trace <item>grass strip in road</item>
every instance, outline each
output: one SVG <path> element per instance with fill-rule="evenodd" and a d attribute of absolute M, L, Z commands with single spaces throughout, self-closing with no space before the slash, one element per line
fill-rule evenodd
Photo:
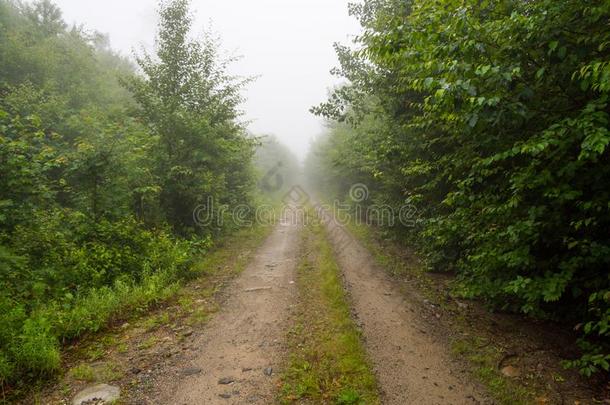
<path fill-rule="evenodd" d="M 379 404 L 377 383 L 361 341 L 361 334 L 351 318 L 350 309 L 340 275 L 340 271 L 334 259 L 332 249 L 321 225 L 306 221 L 307 225 L 303 233 L 303 255 L 297 269 L 297 281 L 299 289 L 299 299 L 296 323 L 289 333 L 288 340 L 290 355 L 283 375 L 280 396 L 280 403 L 304 402 L 346 404 Z"/>

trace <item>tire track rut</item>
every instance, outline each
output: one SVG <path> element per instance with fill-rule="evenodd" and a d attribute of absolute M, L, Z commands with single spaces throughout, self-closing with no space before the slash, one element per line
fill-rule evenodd
<path fill-rule="evenodd" d="M 418 308 L 415 304 L 403 298 L 403 295 L 390 278 L 376 263 L 371 254 L 333 217 L 319 208 L 318 213 L 325 225 L 352 300 L 352 306 L 362 330 L 367 350 L 372 360 L 381 391 L 381 399 L 384 404 L 466 404 L 488 403 L 482 390 L 470 382 L 468 376 L 457 372 L 445 345 L 426 332 L 427 325 L 417 314 Z"/>
<path fill-rule="evenodd" d="M 189 364 L 180 364 L 181 370 L 169 370 L 164 389 L 148 396 L 150 403 L 185 404 L 267 404 L 274 403 L 278 378 L 276 372 L 285 351 L 284 341 L 291 308 L 297 295 L 293 279 L 299 252 L 298 240 L 300 226 L 290 219 L 290 209 L 283 213 L 284 218 L 268 238 L 244 271 L 225 292 L 227 299 L 222 308 L 194 339 L 192 346 L 195 351 Z"/>

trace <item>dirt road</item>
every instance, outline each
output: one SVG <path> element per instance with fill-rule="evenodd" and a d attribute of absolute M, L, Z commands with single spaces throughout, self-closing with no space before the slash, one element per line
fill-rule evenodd
<path fill-rule="evenodd" d="M 227 290 L 228 298 L 223 307 L 206 326 L 204 331 L 193 343 L 196 353 L 190 365 L 184 365 L 187 374 L 159 397 L 153 399 L 155 403 L 188 404 L 268 404 L 273 402 L 277 380 L 277 369 L 284 350 L 283 345 L 289 313 L 296 292 L 293 277 L 298 251 L 298 236 L 299 226 L 292 221 L 282 221 L 260 249 L 253 261 Z"/>
<path fill-rule="evenodd" d="M 466 375 L 458 375 L 445 345 L 435 339 L 426 331 L 427 327 L 417 313 L 419 307 L 405 298 L 389 278 L 376 264 L 370 253 L 332 217 L 323 211 L 319 211 L 335 249 L 336 258 L 342 269 L 348 290 L 351 296 L 355 315 L 362 328 L 366 348 L 373 362 L 377 378 L 380 385 L 382 403 L 387 404 L 466 404 L 486 403 L 485 396 L 469 383 Z"/>
<path fill-rule="evenodd" d="M 295 269 L 300 255 L 299 237 L 301 224 L 296 224 L 289 209 L 287 219 L 280 223 L 260 249 L 253 260 L 225 292 L 227 297 L 221 309 L 199 333 L 191 336 L 193 353 L 189 361 L 179 364 L 177 370 L 165 370 L 167 376 L 157 383 L 143 402 L 175 404 L 271 404 L 277 402 L 278 370 L 286 356 L 285 340 L 296 298 Z M 468 382 L 468 377 L 456 372 L 446 346 L 427 332 L 427 326 L 417 312 L 417 305 L 404 297 L 382 270 L 378 268 L 369 252 L 338 224 L 334 218 L 327 217 L 326 223 L 352 302 L 354 317 L 362 329 L 365 347 L 372 361 L 381 392 L 381 399 L 384 404 L 464 404 L 487 403 L 485 395 Z"/>

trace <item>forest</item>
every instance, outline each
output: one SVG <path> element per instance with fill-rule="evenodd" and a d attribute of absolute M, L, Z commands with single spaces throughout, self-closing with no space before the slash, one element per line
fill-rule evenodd
<path fill-rule="evenodd" d="M 160 1 L 155 51 L 137 50 L 132 58 L 112 50 L 106 34 L 67 24 L 59 7 L 49 0 L 27 1 L 0 0 L 0 385 L 3 389 L 53 379 L 62 373 L 65 346 L 117 326 L 127 318 L 161 306 L 204 271 L 195 265 L 213 250 L 219 240 L 240 230 L 229 216 L 234 207 L 248 207 L 250 216 L 262 204 L 278 205 L 288 187 L 300 182 L 301 170 L 312 195 L 349 203 L 352 184 L 365 184 L 370 192 L 365 204 L 399 208 L 407 204 L 416 208 L 415 226 L 382 225 L 383 237 L 417 253 L 428 272 L 452 274 L 451 295 L 482 303 L 490 311 L 519 314 L 526 318 L 552 322 L 576 334 L 579 356 L 562 364 L 588 378 L 607 378 L 610 361 L 610 3 L 603 0 L 407 0 L 371 0 L 350 4 L 349 13 L 363 28 L 352 42 L 333 45 L 339 64 L 331 72 L 342 81 L 310 112 L 324 120 L 326 131 L 315 139 L 301 169 L 291 151 L 274 137 L 252 134 L 243 115 L 244 90 L 253 78 L 234 76 L 229 68 L 236 60 L 226 57 L 214 35 L 192 36 L 194 22 L 188 0 Z M 333 294 L 344 297 L 330 248 L 318 240 L 324 232 L 315 228 L 308 241 L 325 255 L 308 262 L 308 267 L 326 259 L 326 276 L 336 285 Z M 221 217 L 202 225 L 193 218 L 193 210 L 211 200 L 227 209 L 210 212 Z M 331 297 L 341 316 L 350 316 L 348 306 Z M 265 183 L 281 169 L 283 175 L 276 187 Z M 366 374 L 367 389 L 374 393 L 374 376 Z M 354 345 L 360 363 L 366 364 L 366 355 Z M 359 334 L 350 328 L 350 339 L 357 343 Z"/>
<path fill-rule="evenodd" d="M 54 374 L 60 366 L 60 344 L 101 329 L 124 311 L 142 310 L 170 295 L 178 281 L 193 277 L 190 264 L 196 255 L 206 251 L 218 235 L 231 230 L 214 227 L 200 228 L 193 223 L 192 210 L 209 196 L 226 205 L 254 204 L 255 171 L 253 161 L 257 141 L 239 121 L 240 88 L 246 81 L 229 76 L 212 37 L 196 43 L 189 39 L 190 21 L 187 1 L 176 1 L 162 8 L 156 55 L 139 54 L 134 67 L 131 61 L 112 52 L 104 35 L 66 26 L 58 8 L 47 0 L 31 4 L 0 1 L 0 382 Z"/>
<path fill-rule="evenodd" d="M 327 194 L 346 199 L 351 183 L 365 183 L 371 190 L 369 203 L 386 204 L 397 209 L 406 202 L 418 208 L 415 229 L 396 226 L 389 230 L 398 239 L 418 248 L 431 271 L 451 272 L 457 275 L 456 291 L 462 296 L 481 299 L 493 308 L 561 322 L 578 331 L 583 357 L 568 364 L 589 375 L 610 370 L 610 163 L 609 159 L 610 25 L 610 3 L 602 1 L 369 1 L 350 7 L 364 29 L 351 46 L 335 44 L 340 64 L 333 72 L 350 83 L 334 89 L 328 101 L 312 108 L 312 112 L 329 119 L 329 132 L 314 145 L 306 166 L 313 183 Z"/>

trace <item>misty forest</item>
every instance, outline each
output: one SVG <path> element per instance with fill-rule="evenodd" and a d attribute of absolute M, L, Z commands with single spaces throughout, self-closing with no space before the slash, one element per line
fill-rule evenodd
<path fill-rule="evenodd" d="M 335 78 L 320 90 L 328 95 L 300 113 L 320 122 L 320 131 L 311 134 L 309 150 L 297 150 L 288 140 L 299 135 L 255 132 L 245 111 L 248 90 L 265 72 L 235 73 L 234 64 L 248 67 L 248 56 L 235 57 L 223 47 L 222 35 L 197 23 L 193 0 L 150 1 L 156 12 L 156 36 L 129 54 L 114 49 L 109 35 L 65 18 L 63 8 L 50 0 L 0 0 L 0 403 L 45 404 L 289 404 L 610 404 L 610 2 L 603 0 L 362 0 L 344 5 L 344 13 L 360 26 L 356 35 L 319 45 L 334 48 L 335 65 L 321 66 Z M 316 12 L 316 2 L 298 2 Z M 274 13 L 261 3 L 260 14 Z M 319 26 L 309 22 L 312 37 Z"/>

